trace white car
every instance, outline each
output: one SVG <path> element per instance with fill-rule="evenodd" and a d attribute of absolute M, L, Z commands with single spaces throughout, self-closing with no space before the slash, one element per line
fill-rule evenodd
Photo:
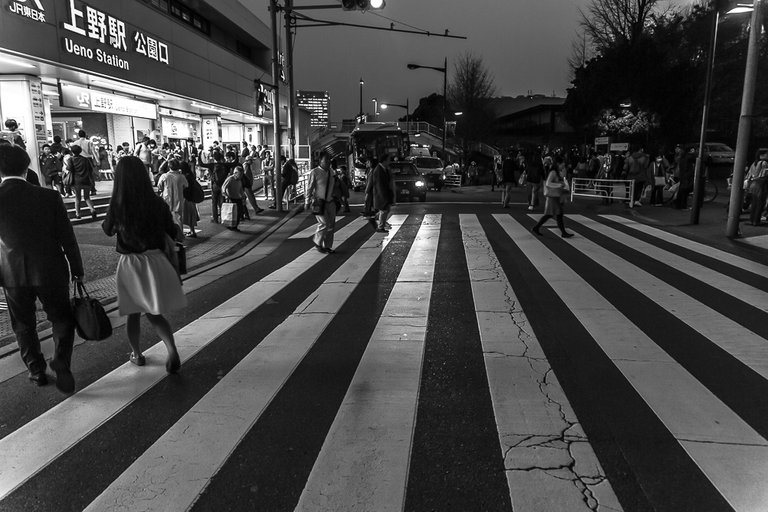
<path fill-rule="evenodd" d="M 433 188 L 438 191 L 442 188 L 444 181 L 443 161 L 440 158 L 428 156 L 415 156 L 410 159 L 420 173 L 424 175 L 428 188 Z"/>

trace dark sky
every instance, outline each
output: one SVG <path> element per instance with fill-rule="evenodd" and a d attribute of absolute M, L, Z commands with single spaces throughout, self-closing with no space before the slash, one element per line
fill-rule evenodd
<path fill-rule="evenodd" d="M 412 110 L 421 98 L 435 92 L 442 94 L 443 74 L 432 70 L 407 70 L 406 63 L 442 67 L 444 57 L 448 57 L 449 83 L 453 74 L 453 61 L 468 52 L 480 57 L 494 78 L 496 96 L 525 94 L 528 90 L 542 94 L 564 96 L 569 81 L 567 60 L 571 53 L 573 41 L 578 38 L 579 8 L 585 8 L 591 0 L 387 0 L 386 8 L 380 11 L 310 10 L 303 13 L 319 19 L 388 27 L 392 18 L 396 28 L 409 29 L 407 25 L 442 34 L 447 28 L 450 34 L 466 36 L 465 40 L 343 27 L 300 28 L 295 39 L 294 70 L 297 89 L 328 90 L 331 97 L 331 120 L 355 117 L 359 109 L 359 78 L 364 78 L 363 98 L 365 111 L 373 112 L 372 97 L 404 105 L 408 97 Z M 268 24 L 267 0 L 240 0 L 256 7 L 257 14 Z M 404 110 L 395 108 L 381 114 L 379 120 L 388 121 L 404 115 Z M 294 0 L 295 6 L 331 4 L 339 0 Z M 675 5 L 690 3 L 694 0 L 669 0 Z"/>

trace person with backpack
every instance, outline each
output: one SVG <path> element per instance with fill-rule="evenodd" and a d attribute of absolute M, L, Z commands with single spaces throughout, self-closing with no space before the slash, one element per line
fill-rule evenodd
<path fill-rule="evenodd" d="M 244 192 L 248 202 L 254 210 L 254 214 L 259 214 L 265 210 L 258 205 L 254 192 L 255 182 L 255 177 L 261 174 L 259 163 L 260 165 L 260 160 L 256 154 L 252 151 L 245 159 L 243 166 L 243 180 Z M 244 208 L 246 215 L 247 217 L 247 208 Z"/>
<path fill-rule="evenodd" d="M 634 206 L 642 206 L 641 196 L 648 180 L 650 169 L 650 161 L 649 157 L 640 146 L 636 151 L 629 156 L 625 161 L 624 168 L 624 172 L 627 180 L 634 180 L 634 186 L 632 198 Z"/>

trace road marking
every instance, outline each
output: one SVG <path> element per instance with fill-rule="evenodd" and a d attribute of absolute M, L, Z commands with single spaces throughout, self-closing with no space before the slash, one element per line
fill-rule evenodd
<path fill-rule="evenodd" d="M 188 510 L 273 399 L 330 322 L 397 232 L 407 216 L 397 216 L 392 219 L 393 228 L 385 238 L 375 234 L 366 242 L 288 317 L 266 337 L 212 389 L 166 432 L 87 507 L 87 511 L 114 510 L 117 503 L 124 510 L 160 511 L 171 510 Z M 359 226 L 364 220 L 358 219 L 352 223 Z M 238 319 L 230 319 L 233 325 Z"/>
<path fill-rule="evenodd" d="M 764 485 L 768 478 L 768 442 L 764 439 L 648 337 L 551 251 L 511 217 L 495 213 L 494 217 L 593 338 L 718 490 L 736 510 L 760 510 L 754 505 L 768 503 L 768 487 Z M 748 466 L 743 459 L 744 446 L 750 446 L 758 463 Z"/>
<path fill-rule="evenodd" d="M 288 238 L 289 240 L 300 239 L 305 239 L 310 237 L 314 235 L 317 228 L 318 224 L 315 224 L 293 235 Z M 336 216 L 336 223 L 345 218 L 345 216 L 341 215 Z"/>
<path fill-rule="evenodd" d="M 601 217 L 626 226 L 630 228 L 647 234 L 675 245 L 698 253 L 709 257 L 715 260 L 729 264 L 738 268 L 752 272 L 760 276 L 764 276 L 768 275 L 768 266 L 761 264 L 749 259 L 740 257 L 728 252 L 720 250 L 656 228 L 616 215 L 601 215 Z"/>
<path fill-rule="evenodd" d="M 167 376 L 164 365 L 165 353 L 164 343 L 160 342 L 145 351 L 148 364 L 142 368 L 126 363 L 0 440 L 0 451 L 3 455 L 0 465 L 0 501 L 31 477 Z M 326 256 L 312 249 L 174 333 L 175 339 L 182 362 L 186 361 L 296 279 Z M 338 232 L 339 244 L 349 238 L 364 225 L 363 219 L 357 219 Z"/>
<path fill-rule="evenodd" d="M 609 482 L 605 484 L 605 474 L 563 391 L 515 294 L 476 216 L 460 214 L 460 224 L 493 409 L 512 503 L 521 510 L 585 510 L 588 496 L 597 496 L 601 506 L 614 510 L 622 510 Z M 539 467 L 561 467 L 571 475 L 553 474 L 530 467 L 530 460 L 536 460 Z M 573 484 L 577 479 L 585 485 L 581 489 Z"/>
<path fill-rule="evenodd" d="M 370 340 L 309 477 L 296 509 L 309 511 L 324 510 L 349 511 L 353 510 L 400 511 L 404 505 L 409 459 L 415 420 L 427 322 L 441 222 L 440 215 L 426 215 Z"/>
<path fill-rule="evenodd" d="M 724 350 L 763 377 L 768 379 L 768 356 L 765 339 L 715 310 L 705 305 L 654 276 L 616 256 L 596 244 L 580 237 L 567 240 L 573 246 L 657 304 L 674 315 L 681 321 Z M 692 262 L 685 268 L 683 259 L 665 251 L 656 250 L 650 245 L 583 216 L 572 216 L 571 218 L 588 227 L 641 253 L 677 268 L 691 277 L 705 282 L 742 300 L 748 300 L 739 295 L 759 295 L 759 302 L 747 302 L 757 308 L 761 304 L 768 304 L 768 295 L 745 284 L 722 275 Z"/>

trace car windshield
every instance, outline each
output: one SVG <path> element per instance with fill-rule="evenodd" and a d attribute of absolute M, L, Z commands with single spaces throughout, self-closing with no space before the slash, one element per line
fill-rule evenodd
<path fill-rule="evenodd" d="M 714 152 L 733 152 L 733 150 L 729 147 L 723 144 L 707 144 L 707 147 L 709 151 Z"/>
<path fill-rule="evenodd" d="M 415 176 L 420 174 L 416 168 L 416 167 L 411 164 L 391 164 L 390 167 L 392 174 L 400 176 L 408 176 L 413 175 Z"/>
<path fill-rule="evenodd" d="M 441 169 L 441 161 L 436 158 L 416 157 L 414 162 L 416 166 L 420 168 L 437 169 Z"/>

